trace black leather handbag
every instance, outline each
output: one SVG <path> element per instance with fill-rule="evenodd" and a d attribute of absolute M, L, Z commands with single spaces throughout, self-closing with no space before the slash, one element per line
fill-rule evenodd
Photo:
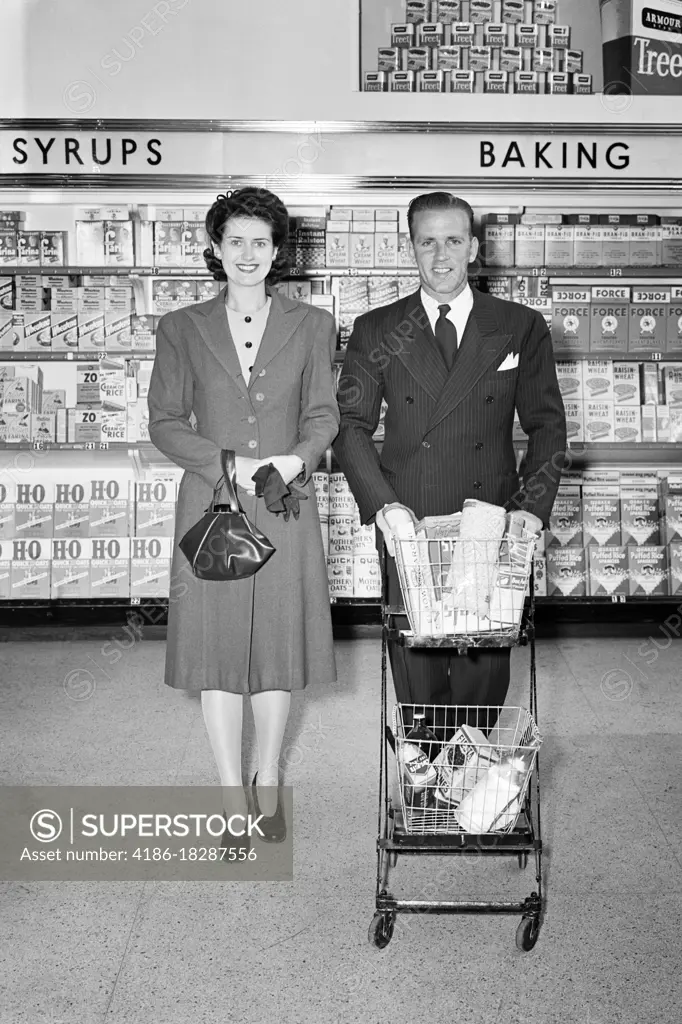
<path fill-rule="evenodd" d="M 269 540 L 249 521 L 239 504 L 236 491 L 235 452 L 228 450 L 221 450 L 223 476 L 216 485 L 211 506 L 201 520 L 191 527 L 179 543 L 179 548 L 187 558 L 195 576 L 206 581 L 226 581 L 244 579 L 252 576 L 260 569 L 276 550 Z M 228 505 L 219 503 L 220 493 L 223 487 L 227 489 Z"/>

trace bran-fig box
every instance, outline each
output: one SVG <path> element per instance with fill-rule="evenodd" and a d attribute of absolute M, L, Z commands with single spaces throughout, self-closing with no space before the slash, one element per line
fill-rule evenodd
<path fill-rule="evenodd" d="M 629 563 L 627 547 L 620 545 L 609 545 L 605 546 L 591 546 L 588 550 L 589 596 L 609 596 L 617 594 L 627 595 L 629 591 Z"/>
<path fill-rule="evenodd" d="M 668 572 L 666 552 L 666 548 L 661 545 L 628 546 L 630 589 L 630 596 L 668 596 Z"/>

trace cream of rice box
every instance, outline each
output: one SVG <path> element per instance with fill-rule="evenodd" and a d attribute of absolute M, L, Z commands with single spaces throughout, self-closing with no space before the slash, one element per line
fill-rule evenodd
<path fill-rule="evenodd" d="M 614 356 L 624 355 L 628 352 L 630 295 L 630 287 L 624 286 L 598 285 L 591 288 L 591 308 L 590 351 L 594 353 L 603 353 Z"/>
<path fill-rule="evenodd" d="M 633 354 L 665 351 L 667 340 L 667 330 L 668 312 L 670 305 L 670 287 L 653 285 L 649 287 L 633 287 L 632 292 L 632 300 L 630 310 L 630 321 L 628 351 Z"/>

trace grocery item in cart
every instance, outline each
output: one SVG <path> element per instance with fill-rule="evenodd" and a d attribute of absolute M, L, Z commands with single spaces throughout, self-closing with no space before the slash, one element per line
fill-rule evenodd
<path fill-rule="evenodd" d="M 454 547 L 448 585 L 452 587 L 456 606 L 463 612 L 482 618 L 488 617 L 490 595 L 496 574 L 497 553 L 496 548 L 504 533 L 506 522 L 505 510 L 501 507 L 473 499 L 466 499 L 463 506 L 459 538 Z"/>
<path fill-rule="evenodd" d="M 499 761 L 499 753 L 490 743 L 485 734 L 478 728 L 462 725 L 442 748 L 434 762 L 438 772 L 438 785 L 436 791 L 436 798 L 439 802 L 449 804 L 459 804 L 467 793 L 485 776 L 489 768 Z"/>
<path fill-rule="evenodd" d="M 412 808 L 422 808 L 427 806 L 437 780 L 437 769 L 430 761 L 428 756 L 417 743 L 406 742 L 402 744 L 400 753 L 402 762 L 404 781 L 404 791 L 406 804 Z"/>
<path fill-rule="evenodd" d="M 415 712 L 413 716 L 413 727 L 408 733 L 406 739 L 418 744 L 431 762 L 434 758 L 439 742 L 434 732 L 430 729 L 426 723 L 426 716 L 424 712 Z"/>
<path fill-rule="evenodd" d="M 455 817 L 463 830 L 474 835 L 502 829 L 512 824 L 519 813 L 521 793 L 528 768 L 523 757 L 505 757 L 499 764 L 492 766 L 463 799 L 455 813 Z"/>

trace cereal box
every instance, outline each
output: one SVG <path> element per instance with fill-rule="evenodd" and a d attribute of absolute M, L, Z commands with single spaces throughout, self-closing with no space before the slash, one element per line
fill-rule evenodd
<path fill-rule="evenodd" d="M 582 547 L 548 547 L 546 552 L 547 572 L 547 597 L 586 597 L 587 585 L 587 577 L 585 551 Z"/>
<path fill-rule="evenodd" d="M 648 544 L 641 546 L 631 546 L 627 548 L 628 553 L 630 586 L 630 596 L 666 596 L 668 592 L 668 570 L 665 546 Z"/>
<path fill-rule="evenodd" d="M 4 226 L 0 223 L 0 265 L 16 266 L 18 263 L 18 240 L 16 227 L 9 225 Z"/>
<path fill-rule="evenodd" d="M 375 266 L 378 268 L 396 268 L 398 265 L 398 233 L 377 231 L 375 238 Z"/>
<path fill-rule="evenodd" d="M 63 539 L 89 537 L 89 503 L 90 485 L 89 480 L 81 477 L 77 474 L 72 474 L 67 481 L 57 481 L 55 488 L 54 519 L 54 537 Z"/>
<path fill-rule="evenodd" d="M 589 352 L 590 344 L 591 296 L 589 288 L 554 287 L 552 291 L 552 340 L 556 355 L 570 355 Z"/>
<path fill-rule="evenodd" d="M 353 597 L 353 586 L 354 568 L 352 555 L 336 555 L 330 554 L 327 559 L 330 598 Z"/>
<path fill-rule="evenodd" d="M 670 305 L 670 287 L 655 287 L 648 288 L 632 288 L 632 303 L 630 308 L 629 353 L 663 352 L 666 348 L 668 312 Z"/>
<path fill-rule="evenodd" d="M 376 552 L 372 554 L 353 555 L 353 586 L 354 596 L 360 598 L 380 598 L 382 593 L 382 586 L 381 571 L 378 556 Z"/>
<path fill-rule="evenodd" d="M 616 442 L 628 444 L 638 443 L 642 441 L 642 431 L 640 407 L 636 406 L 616 406 L 614 410 L 614 432 Z"/>
<path fill-rule="evenodd" d="M 640 406 L 640 384 L 639 367 L 637 363 L 629 362 L 613 362 L 613 382 L 614 402 L 615 406 Z"/>
<path fill-rule="evenodd" d="M 603 360 L 589 359 L 584 362 L 584 368 L 583 389 L 586 400 L 614 402 L 614 388 L 613 363 L 609 360 Z"/>
<path fill-rule="evenodd" d="M 592 303 L 591 308 L 590 351 L 596 353 L 604 352 L 613 355 L 624 355 L 628 350 L 629 324 L 629 309 L 630 289 L 626 286 L 593 286 L 591 290 Z"/>
<path fill-rule="evenodd" d="M 661 216 L 661 265 L 677 267 L 682 266 L 682 216 Z"/>
<path fill-rule="evenodd" d="M 103 227 L 104 249 L 104 266 L 134 266 L 134 244 L 132 223 L 128 221 L 105 221 Z"/>
<path fill-rule="evenodd" d="M 583 394 L 583 369 L 585 364 L 583 360 L 558 360 L 556 363 L 556 372 L 560 390 L 563 398 L 575 401 L 582 400 Z"/>
<path fill-rule="evenodd" d="M 51 339 L 53 351 L 74 351 L 78 349 L 78 316 L 74 313 L 67 314 L 56 312 L 50 314 L 51 320 Z"/>
<path fill-rule="evenodd" d="M 519 214 L 495 213 L 484 215 L 484 241 L 480 252 L 486 266 L 500 266 L 509 267 L 515 265 L 515 233 L 516 227 L 519 222 Z"/>
<path fill-rule="evenodd" d="M 584 408 L 582 400 L 572 400 L 564 398 L 564 406 L 566 421 L 567 440 L 569 444 L 574 444 L 583 443 L 585 439 L 584 432 Z"/>
<path fill-rule="evenodd" d="M 63 231 L 40 231 L 41 263 L 44 266 L 65 266 L 67 262 L 67 233 Z"/>
<path fill-rule="evenodd" d="M 15 536 L 16 487 L 16 483 L 13 480 L 9 479 L 7 474 L 3 474 L 0 478 L 0 542 L 6 540 Z"/>
<path fill-rule="evenodd" d="M 622 540 L 624 544 L 633 545 L 657 545 L 660 541 L 659 518 L 659 502 L 656 488 L 647 489 L 635 486 L 621 486 L 621 506 Z"/>
<path fill-rule="evenodd" d="M 585 545 L 612 545 L 621 543 L 620 500 L 618 486 L 592 484 L 583 486 L 583 532 Z"/>
<path fill-rule="evenodd" d="M 682 543 L 678 542 L 672 542 L 668 550 L 669 552 L 669 595 L 674 596 L 682 594 Z"/>
<path fill-rule="evenodd" d="M 626 546 L 609 544 L 604 546 L 591 546 L 587 552 L 589 576 L 589 584 L 588 591 L 590 596 L 610 596 L 616 594 L 629 594 L 629 565 L 628 552 Z"/>
<path fill-rule="evenodd" d="M 41 239 L 40 232 L 32 231 L 17 231 L 18 263 L 22 266 L 30 266 L 39 267 L 41 264 Z"/>
<path fill-rule="evenodd" d="M 132 519 L 130 512 L 130 495 L 132 491 L 132 475 L 120 469 L 98 474 L 93 473 L 93 477 L 90 481 L 89 508 L 89 534 L 93 537 L 127 537 Z"/>
<path fill-rule="evenodd" d="M 615 440 L 614 402 L 585 401 L 584 405 L 585 413 L 585 438 L 587 442 L 596 443 L 609 443 Z"/>
<path fill-rule="evenodd" d="M 624 267 L 630 265 L 630 251 L 631 217 L 628 215 L 616 213 L 601 214 L 601 220 L 603 240 L 603 265 L 609 267 Z"/>
<path fill-rule="evenodd" d="M 131 319 L 131 347 L 134 352 L 141 351 L 153 351 L 155 347 L 155 337 L 156 317 L 151 315 L 133 315 Z"/>
<path fill-rule="evenodd" d="M 669 429 L 670 435 L 668 440 L 672 443 L 682 443 L 682 405 L 678 406 L 669 407 Z"/>
<path fill-rule="evenodd" d="M 350 235 L 347 233 L 327 232 L 326 237 L 326 265 L 328 269 L 342 268 L 350 267 Z"/>
<path fill-rule="evenodd" d="M 671 354 L 682 355 L 682 287 L 678 286 L 672 286 L 670 290 L 671 292 L 671 303 L 668 311 L 668 315 L 666 337 L 666 351 Z"/>
<path fill-rule="evenodd" d="M 682 541 L 682 492 L 670 492 L 665 495 L 663 499 L 665 542 L 669 544 Z"/>
<path fill-rule="evenodd" d="M 78 535 L 63 535 L 52 539 L 51 564 L 51 582 L 50 591 L 52 599 L 88 599 L 90 595 L 90 570 L 92 543 L 89 538 Z"/>
<path fill-rule="evenodd" d="M 91 578 L 90 597 L 96 599 L 127 598 L 131 597 L 130 580 L 130 565 L 131 543 L 127 536 L 96 535 L 91 540 Z"/>
<path fill-rule="evenodd" d="M 153 480 L 135 481 L 135 536 L 170 537 L 174 536 L 174 525 L 177 487 L 175 483 L 168 480 L 159 478 Z"/>
<path fill-rule="evenodd" d="M 34 537 L 45 538 L 52 538 L 54 531 L 54 517 L 55 483 L 51 480 L 37 477 L 29 483 L 18 482 L 16 489 L 15 528 L 16 537 L 23 538 L 27 540 Z"/>
<path fill-rule="evenodd" d="M 349 237 L 350 241 L 350 266 L 360 268 L 370 269 L 374 268 L 375 252 L 375 235 L 371 234 L 351 233 Z"/>
<path fill-rule="evenodd" d="M 642 441 L 652 443 L 658 441 L 657 407 L 652 405 L 641 405 L 640 409 L 642 432 Z"/>
<path fill-rule="evenodd" d="M 11 600 L 50 600 L 51 553 L 52 540 L 47 536 L 28 536 L 18 536 L 11 542 L 12 548 L 10 590 Z"/>
<path fill-rule="evenodd" d="M 2 533 L 0 530 L 0 600 L 6 601 L 10 599 L 11 595 L 11 570 L 12 562 L 11 558 L 13 545 L 9 540 L 3 540 Z"/>
<path fill-rule="evenodd" d="M 546 533 L 546 545 L 548 549 L 553 546 L 583 546 L 583 530 L 581 497 L 572 495 L 562 495 L 560 491 L 556 497 L 550 517 L 549 529 Z"/>
<path fill-rule="evenodd" d="M 665 401 L 668 406 L 678 406 L 682 407 L 682 365 L 666 365 L 663 369 L 664 391 Z"/>

